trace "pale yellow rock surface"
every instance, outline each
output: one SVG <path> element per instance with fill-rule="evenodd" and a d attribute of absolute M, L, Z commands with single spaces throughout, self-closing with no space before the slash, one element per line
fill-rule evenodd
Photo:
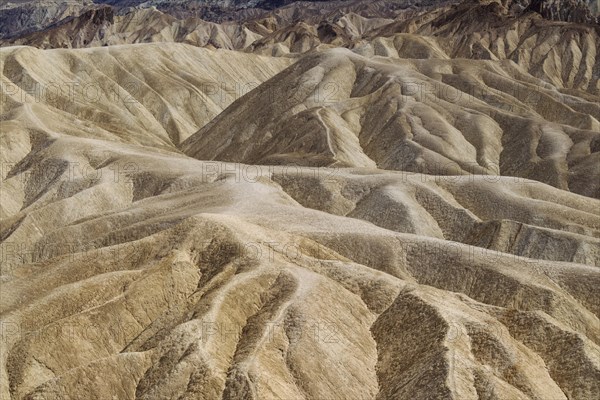
<path fill-rule="evenodd" d="M 274 164 L 294 162 L 299 165 L 362 167 L 446 175 L 476 174 L 517 176 L 536 180 L 592 197 L 600 197 L 599 154 L 595 144 L 600 138 L 600 107 L 597 101 L 560 93 L 555 87 L 530 75 L 511 61 L 475 61 L 471 60 L 367 58 L 345 49 L 331 49 L 306 56 L 231 106 L 183 143 L 182 150 L 196 158 L 251 163 Z M 260 104 L 273 104 L 265 108 Z"/>
<path fill-rule="evenodd" d="M 132 44 L 90 48 L 42 50 L 24 46 L 0 48 L 2 95 L 0 126 L 0 399 L 286 399 L 407 399 L 562 399 L 595 400 L 600 392 L 600 171 L 600 101 L 593 90 L 550 80 L 505 56 L 476 61 L 457 58 L 433 35 L 405 34 L 376 37 L 351 49 L 331 49 L 332 43 L 297 57 L 274 57 L 170 43 Z M 337 25 L 353 38 L 392 23 L 388 21 L 369 22 L 350 14 Z M 92 91 L 35 96 L 56 83 L 93 84 L 100 96 L 91 99 Z M 312 47 L 310 35 L 303 41 L 273 39 L 283 53 L 289 44 Z M 416 29 L 437 16 L 427 14 L 409 23 Z"/>

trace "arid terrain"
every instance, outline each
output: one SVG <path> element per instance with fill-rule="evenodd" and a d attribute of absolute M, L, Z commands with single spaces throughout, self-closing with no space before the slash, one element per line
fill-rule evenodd
<path fill-rule="evenodd" d="M 568 0 L 366 1 L 175 1 L 34 2 L 0 1 L 0 262 L 0 400 L 166 399 L 401 400 L 474 399 L 597 400 L 600 396 L 600 39 L 597 5 Z"/>

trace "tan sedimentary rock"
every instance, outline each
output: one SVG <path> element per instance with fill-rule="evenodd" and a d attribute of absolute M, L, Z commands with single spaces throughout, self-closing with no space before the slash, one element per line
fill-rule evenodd
<path fill-rule="evenodd" d="M 462 46 L 452 47 L 438 33 L 397 32 L 390 21 L 371 22 L 349 14 L 333 26 L 306 24 L 304 43 L 293 28 L 280 38 L 280 20 L 261 25 L 281 56 L 303 43 L 307 54 L 276 57 L 172 43 L 129 44 L 78 49 L 39 49 L 23 46 L 0 48 L 2 94 L 0 126 L 0 399 L 465 399 L 595 399 L 600 391 L 600 170 L 600 110 L 597 92 L 563 68 L 553 80 L 548 69 L 536 70 L 507 56 L 468 60 L 452 50 L 474 48 L 470 29 Z M 418 29 L 439 16 L 433 11 L 408 24 Z M 205 33 L 225 40 L 222 26 L 208 25 Z M 593 32 L 587 37 L 588 50 L 598 46 Z M 389 32 L 365 37 L 388 23 Z M 173 41 L 168 28 L 157 41 Z M 259 53 L 270 54 L 268 41 Z"/>

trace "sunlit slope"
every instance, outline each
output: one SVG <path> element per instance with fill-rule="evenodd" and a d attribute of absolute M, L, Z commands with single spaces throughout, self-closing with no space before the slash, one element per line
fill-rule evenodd
<path fill-rule="evenodd" d="M 380 19 L 339 12 L 329 23 L 282 23 L 302 15 L 298 4 L 247 28 L 267 39 L 238 52 L 212 49 L 231 42 L 240 33 L 208 22 L 196 45 L 160 43 L 45 50 L 22 46 L 1 48 L 0 179 L 0 399 L 407 399 L 594 399 L 600 391 L 600 108 L 594 81 L 593 37 L 570 35 L 579 25 L 551 25 L 529 16 L 515 38 L 504 41 L 490 15 L 505 11 L 485 4 L 475 13 L 454 13 L 461 7 Z M 123 42 L 181 40 L 187 27 L 149 10 L 159 20 L 144 28 L 132 25 Z M 525 39 L 538 23 L 543 29 L 564 26 L 566 34 Z M 78 35 L 54 37 L 80 43 L 96 33 L 86 24 L 72 29 Z M 564 46 L 583 55 L 552 64 Z M 522 48 L 532 50 L 530 63 L 513 57 Z M 373 2 L 367 10 L 385 10 L 383 2 Z"/>
<path fill-rule="evenodd" d="M 517 176 L 536 180 L 592 197 L 600 197 L 600 157 L 600 105 L 591 99 L 563 94 L 551 85 L 533 77 L 510 61 L 484 61 L 437 59 L 369 59 L 344 49 L 335 49 L 306 56 L 233 104 L 181 145 L 187 155 L 202 159 L 262 164 L 285 164 L 363 167 L 446 175 L 479 174 Z"/>
<path fill-rule="evenodd" d="M 102 138 L 130 143 L 172 148 L 209 121 L 233 101 L 289 65 L 291 61 L 285 58 L 275 59 L 222 50 L 209 50 L 187 45 L 162 43 L 94 48 L 72 51 L 59 49 L 44 51 L 28 47 L 1 48 L 3 125 L 12 129 L 67 133 L 74 136 Z"/>
<path fill-rule="evenodd" d="M 20 209 L 2 221 L 2 325 L 9 328 L 3 336 L 1 397 L 63 399 L 94 398 L 354 398 L 413 398 L 416 394 L 468 399 L 499 393 L 510 398 L 591 398 L 598 390 L 599 365 L 598 236 L 600 225 L 597 201 L 538 183 L 510 178 L 437 177 L 361 169 L 343 170 L 236 165 L 201 161 L 133 145 L 66 136 L 34 148 L 28 159 L 13 169 L 7 182 L 24 181 Z M 96 171 L 94 177 L 70 174 L 67 169 L 48 179 L 43 167 L 59 160 Z M 459 243 L 479 228 L 486 232 L 474 246 Z M 520 235 L 505 235 L 512 225 L 519 225 Z M 495 223 L 501 227 L 494 235 L 487 227 Z M 573 263 L 542 260 L 537 257 L 578 262 Z"/>

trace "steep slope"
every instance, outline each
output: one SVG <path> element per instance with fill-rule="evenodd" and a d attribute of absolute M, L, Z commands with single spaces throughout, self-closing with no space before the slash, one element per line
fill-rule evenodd
<path fill-rule="evenodd" d="M 349 1 L 290 4 L 271 13 L 237 6 L 267 7 L 280 1 L 200 1 L 164 3 L 173 16 L 152 9 L 111 11 L 109 7 L 67 20 L 34 37 L 38 47 L 106 47 L 51 49 L 15 46 L 0 50 L 0 400 L 146 399 L 509 400 L 595 400 L 600 392 L 600 104 L 597 90 L 597 31 L 591 26 L 547 21 L 504 2 L 397 11 L 411 2 Z M 211 3 L 219 16 L 240 16 L 241 22 L 217 24 L 175 15 L 200 3 Z M 138 0 L 114 1 L 118 6 L 137 5 Z M 558 62 L 559 50 L 571 50 Z"/>
<path fill-rule="evenodd" d="M 236 18 L 234 23 L 225 18 L 220 23 L 206 22 L 205 7 L 243 7 L 243 4 L 193 4 L 189 2 L 156 4 L 164 13 L 147 3 L 141 8 L 121 8 L 117 11 L 109 6 L 92 8 L 78 16 L 67 18 L 45 30 L 19 35 L 0 42 L 2 46 L 25 45 L 43 48 L 78 48 L 133 43 L 162 42 L 182 42 L 201 47 L 232 49 L 272 56 L 302 53 L 334 47 L 346 47 L 368 56 L 377 55 L 402 58 L 461 58 L 495 60 L 512 60 L 533 75 L 563 90 L 585 91 L 597 96 L 600 92 L 599 62 L 600 25 L 592 18 L 577 17 L 580 8 L 591 15 L 586 5 L 563 1 L 559 13 L 552 1 L 541 2 L 485 0 L 467 0 L 462 2 L 420 3 L 418 7 L 408 2 L 377 2 L 351 1 L 293 4 L 270 11 L 253 13 L 246 9 L 248 16 Z M 582 23 L 566 23 L 562 20 L 575 20 Z M 223 9 L 222 16 L 229 12 Z"/>
<path fill-rule="evenodd" d="M 115 46 L 70 52 L 65 50 L 42 51 L 26 47 L 11 47 L 2 50 L 3 119 L 1 128 L 17 131 L 38 130 L 60 132 L 78 136 L 110 139 L 124 142 L 173 148 L 219 113 L 234 100 L 289 65 L 291 61 L 285 58 L 273 59 L 246 54 L 223 51 L 213 51 L 180 44 L 172 45 L 149 44 L 130 47 Z"/>
<path fill-rule="evenodd" d="M 72 0 L 13 0 L 9 1 L 3 0 L 0 3 L 0 39 L 5 39 L 18 37 L 31 32 L 42 30 L 68 17 L 81 14 L 84 10 L 94 8 L 91 0 L 76 1 Z"/>
<path fill-rule="evenodd" d="M 575 1 L 577 0 L 531 0 L 525 9 L 534 11 L 548 19 L 570 22 L 583 23 L 593 23 L 599 21 L 596 17 L 598 16 L 597 1 L 591 0 Z"/>
<path fill-rule="evenodd" d="M 94 47 L 121 44 L 160 42 L 181 42 L 191 44 L 200 47 L 206 47 L 230 49 L 242 49 L 261 37 L 244 26 L 236 23 L 218 24 L 190 17 L 182 20 L 161 12 L 154 8 L 136 9 L 118 14 L 113 8 L 106 6 L 92 9 L 79 15 L 67 19 L 47 29 L 7 40 L 1 43 L 2 46 L 24 45 L 42 48 L 73 48 Z"/>
<path fill-rule="evenodd" d="M 219 23 L 227 21 L 234 21 L 243 22 L 270 16 L 275 17 L 279 23 L 288 25 L 300 19 L 313 23 L 319 23 L 323 17 L 329 14 L 339 12 L 345 13 L 352 12 L 358 13 L 367 17 L 382 17 L 389 18 L 406 9 L 423 9 L 438 6 L 452 1 L 438 0 L 326 0 L 305 1 L 283 0 L 185 0 L 175 1 L 153 0 L 141 2 L 137 0 L 108 0 L 99 2 L 110 4 L 120 9 L 136 6 L 145 7 L 156 7 L 161 11 L 182 19 L 190 17 L 195 17 Z"/>
<path fill-rule="evenodd" d="M 576 231 L 596 248 L 600 227 L 599 202 L 534 182 L 516 183 L 509 177 L 491 183 L 466 177 L 425 182 L 420 174 L 408 179 L 390 171 L 322 169 L 248 166 L 199 161 L 143 147 L 75 137 L 47 135 L 55 140 L 34 148 L 27 160 L 12 169 L 7 181 L 25 181 L 27 202 L 11 217 L 2 219 L 2 291 L 0 313 L 3 328 L 0 391 L 3 398 L 23 399 L 136 398 L 332 398 L 428 399 L 432 397 L 470 399 L 499 395 L 513 399 L 543 399 L 592 398 L 598 391 L 600 341 L 597 267 L 520 257 L 435 238 L 436 220 L 440 222 L 439 237 L 452 230 L 452 219 L 439 216 L 455 208 L 458 228 L 470 220 L 507 218 L 554 229 L 556 239 Z M 45 181 L 44 166 L 55 159 L 95 171 L 95 178 L 63 171 Z M 347 207 L 323 212 L 299 204 L 328 197 L 320 188 L 338 186 L 347 201 L 330 194 L 333 204 Z M 560 248 L 536 234 L 527 236 L 526 247 L 543 252 Z M 416 226 L 415 234 L 397 233 L 375 218 L 385 212 L 400 226 Z M 360 194 L 369 188 L 374 196 L 387 195 L 388 201 L 371 201 Z M 576 260 L 590 262 L 581 250 Z"/>
<path fill-rule="evenodd" d="M 600 64 L 597 55 L 600 51 L 600 24 L 571 24 L 546 20 L 540 14 L 526 10 L 517 11 L 504 7 L 501 2 L 491 1 L 466 1 L 459 4 L 431 10 L 407 20 L 399 20 L 369 34 L 370 38 L 392 37 L 399 33 L 412 33 L 436 38 L 449 57 L 454 58 L 463 58 L 500 60 L 509 59 L 515 62 L 532 74 L 551 83 L 559 88 L 579 89 L 588 91 L 596 95 L 600 93 L 598 71 Z"/>
<path fill-rule="evenodd" d="M 588 99 L 564 94 L 550 85 L 529 75 L 512 62 L 451 60 L 447 59 L 369 59 L 343 49 L 335 49 L 307 56 L 234 103 L 198 132 L 181 144 L 185 153 L 198 159 L 263 164 L 285 164 L 364 167 L 445 175 L 475 174 L 516 176 L 536 180 L 592 197 L 600 197 L 599 173 L 600 107 L 596 97 Z M 437 48 L 422 40 L 419 45 L 434 53 Z"/>

